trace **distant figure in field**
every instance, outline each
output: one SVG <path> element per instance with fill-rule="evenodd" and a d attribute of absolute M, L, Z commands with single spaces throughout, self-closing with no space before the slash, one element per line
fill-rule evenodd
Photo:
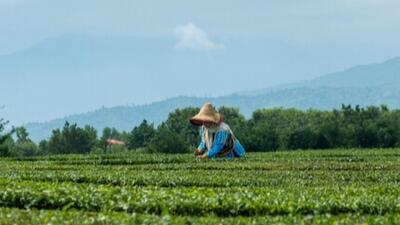
<path fill-rule="evenodd" d="M 219 157 L 227 157 L 231 158 L 236 157 L 242 157 L 245 153 L 245 149 L 237 139 L 230 128 L 227 124 L 223 122 L 223 116 L 215 110 L 211 103 L 205 103 L 198 114 L 191 118 L 190 121 L 193 125 L 200 126 L 201 142 L 195 152 L 195 156 L 200 159 L 212 158 Z"/>
<path fill-rule="evenodd" d="M 125 142 L 114 139 L 109 138 L 109 139 L 106 140 L 106 149 L 112 149 L 110 148 L 114 145 L 124 146 L 126 145 Z"/>

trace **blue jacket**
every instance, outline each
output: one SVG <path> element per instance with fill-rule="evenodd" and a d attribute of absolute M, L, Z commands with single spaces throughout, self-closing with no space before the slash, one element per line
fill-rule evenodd
<path fill-rule="evenodd" d="M 233 133 L 228 125 L 224 123 L 222 123 L 214 130 L 210 130 L 205 127 L 206 126 L 202 126 L 200 130 L 200 134 L 202 139 L 200 145 L 199 143 L 198 149 L 200 149 L 206 152 L 206 153 L 209 158 L 213 158 L 217 156 L 217 155 L 223 148 L 229 139 L 228 139 L 231 135 L 232 137 L 234 142 L 234 146 L 233 151 L 226 155 L 225 157 L 229 157 L 231 158 L 236 157 L 240 157 L 244 156 L 245 152 L 244 148 L 239 141 L 234 137 Z M 209 132 L 209 136 L 213 137 L 213 139 L 212 144 L 210 149 L 207 149 L 205 137 L 205 132 Z"/>

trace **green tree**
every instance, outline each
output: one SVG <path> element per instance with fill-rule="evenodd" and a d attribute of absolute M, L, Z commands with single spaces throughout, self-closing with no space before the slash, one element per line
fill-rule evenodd
<path fill-rule="evenodd" d="M 82 153 L 87 153 L 91 151 L 95 146 L 96 140 L 96 136 L 93 128 L 87 127 L 83 129 L 79 127 L 75 124 L 70 125 L 67 121 L 64 126 L 62 131 L 58 129 L 53 130 L 52 136 L 50 138 L 47 145 L 47 149 L 49 153 L 56 154 Z"/>
<path fill-rule="evenodd" d="M 14 145 L 13 144 L 13 140 L 11 136 L 13 132 L 13 131 L 6 133 L 5 131 L 4 133 L 5 127 L 8 123 L 8 121 L 4 121 L 4 119 L 0 118 L 0 156 L 10 156 L 10 146 Z"/>
<path fill-rule="evenodd" d="M 289 149 L 307 149 L 316 148 L 317 144 L 316 141 L 318 140 L 316 135 L 310 127 L 303 127 L 297 129 L 290 134 L 288 138 L 288 142 L 287 145 Z"/>
<path fill-rule="evenodd" d="M 32 141 L 29 138 L 29 134 L 26 129 L 25 127 L 18 127 L 14 129 L 15 131 L 15 133 L 17 137 L 17 142 L 23 142 Z"/>
<path fill-rule="evenodd" d="M 170 153 L 184 153 L 189 152 L 189 146 L 188 144 L 181 135 L 171 129 L 164 123 L 163 124 L 159 126 L 155 135 L 148 146 L 148 150 L 151 152 Z"/>
<path fill-rule="evenodd" d="M 225 106 L 218 108 L 219 113 L 223 116 L 224 120 L 230 127 L 234 133 L 237 138 L 241 140 L 243 136 L 244 137 L 246 129 L 246 118 L 241 114 L 239 109 L 238 108 L 224 107 Z"/>
<path fill-rule="evenodd" d="M 99 141 L 97 137 L 97 130 L 93 127 L 85 124 L 84 131 L 86 134 L 89 142 L 89 146 L 91 146 L 91 148 L 96 147 L 94 146 L 99 146 Z"/>
<path fill-rule="evenodd" d="M 147 146 L 155 135 L 156 131 L 153 124 L 148 124 L 147 120 L 143 120 L 141 124 L 138 126 L 134 127 L 134 128 L 130 133 L 128 139 L 128 146 L 130 149 L 134 149 Z"/>
<path fill-rule="evenodd" d="M 279 135 L 277 129 L 272 125 L 267 123 L 259 124 L 252 120 L 250 120 L 248 126 L 248 132 L 242 137 L 241 141 L 248 151 L 276 151 L 279 147 Z"/>
<path fill-rule="evenodd" d="M 18 128 L 14 128 L 17 139 L 12 147 L 11 154 L 13 156 L 23 157 L 28 156 L 33 156 L 38 155 L 39 151 L 39 149 L 37 145 L 29 138 L 29 134 L 26 129 L 25 127 L 16 127 Z"/>
<path fill-rule="evenodd" d="M 199 127 L 193 125 L 189 122 L 190 118 L 191 118 L 199 112 L 199 108 L 191 107 L 181 109 L 177 109 L 173 112 L 169 114 L 168 118 L 165 122 L 165 126 L 168 127 L 169 131 L 173 132 L 180 136 L 187 145 L 192 147 L 197 146 L 198 142 L 200 141 L 199 132 Z"/>
<path fill-rule="evenodd" d="M 38 146 L 40 154 L 45 155 L 50 154 L 49 147 L 48 148 L 49 144 L 49 141 L 45 140 L 41 140 L 43 141 L 40 141 Z"/>

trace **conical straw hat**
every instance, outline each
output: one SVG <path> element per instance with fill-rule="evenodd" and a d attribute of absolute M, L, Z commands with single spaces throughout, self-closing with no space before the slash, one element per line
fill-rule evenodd
<path fill-rule="evenodd" d="M 207 102 L 201 108 L 199 113 L 190 119 L 190 122 L 195 125 L 201 125 L 205 122 L 211 122 L 217 124 L 219 124 L 222 120 L 222 116 L 216 110 L 212 104 Z"/>

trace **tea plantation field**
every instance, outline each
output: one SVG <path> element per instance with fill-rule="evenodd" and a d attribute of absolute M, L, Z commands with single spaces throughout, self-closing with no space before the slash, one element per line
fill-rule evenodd
<path fill-rule="evenodd" d="M 0 224 L 249 224 L 400 224 L 400 149 L 348 149 L 346 150 L 302 151 L 262 153 L 248 153 L 243 159 L 196 161 L 191 154 L 174 155 L 144 154 L 74 155 L 28 158 L 0 158 Z"/>

